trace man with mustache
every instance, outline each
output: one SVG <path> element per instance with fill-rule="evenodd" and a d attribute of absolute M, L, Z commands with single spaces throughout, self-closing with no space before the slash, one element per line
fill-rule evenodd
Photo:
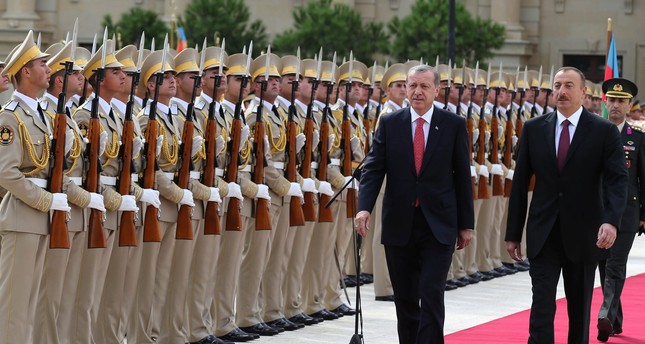
<path fill-rule="evenodd" d="M 615 125 L 589 112 L 582 106 L 585 93 L 585 76 L 575 67 L 561 67 L 555 75 L 553 85 L 554 95 L 557 100 L 557 111 L 526 121 L 520 138 L 519 149 L 510 200 L 506 237 L 508 254 L 518 262 L 523 260 L 520 244 L 525 221 L 527 233 L 527 253 L 530 263 L 533 298 L 529 326 L 529 343 L 553 343 L 556 290 L 560 274 L 564 277 L 569 323 L 568 343 L 588 343 L 591 301 L 596 266 L 614 243 L 625 205 L 628 176 L 619 134 Z M 528 203 L 527 196 L 532 174 L 537 178 L 527 220 L 526 216 Z"/>
<path fill-rule="evenodd" d="M 645 223 L 645 190 L 641 184 L 645 182 L 645 141 L 642 131 L 626 121 L 627 115 L 631 107 L 630 101 L 638 92 L 637 86 L 629 80 L 620 78 L 614 78 L 606 81 L 602 84 L 602 89 L 606 96 L 605 103 L 610 121 L 617 126 L 620 132 L 624 150 L 625 161 L 629 172 L 628 194 L 626 207 L 621 220 L 621 230 L 618 232 L 614 246 L 609 250 L 609 258 L 600 261 L 599 266 L 601 281 L 603 288 L 603 302 L 599 310 L 597 327 L 598 331 L 597 339 L 604 342 L 608 340 L 609 336 L 622 333 L 623 316 L 620 297 L 625 283 L 627 259 L 636 234 Z"/>

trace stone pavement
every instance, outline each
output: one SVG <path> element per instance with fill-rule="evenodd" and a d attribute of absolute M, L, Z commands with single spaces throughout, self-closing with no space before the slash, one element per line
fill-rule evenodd
<path fill-rule="evenodd" d="M 446 292 L 446 314 L 445 333 L 447 334 L 461 330 L 530 308 L 531 298 L 530 278 L 528 272 L 520 272 L 513 275 L 487 281 Z M 283 333 L 274 337 L 263 337 L 249 343 L 260 344 L 269 343 L 292 344 L 316 344 L 320 343 L 335 344 L 349 343 L 354 330 L 354 317 L 346 317 L 333 321 L 328 321 L 293 332 Z M 396 317 L 393 302 L 375 302 L 373 288 L 370 284 L 362 287 L 364 322 L 364 339 L 366 344 L 390 344 L 397 343 L 396 328 Z M 645 237 L 636 237 L 628 265 L 628 276 L 645 273 Z M 564 291 L 561 279 L 557 297 L 564 297 Z M 349 294 L 353 306 L 356 293 L 352 290 Z M 596 316 L 598 309 L 592 309 L 592 319 Z M 599 286 L 599 278 L 597 277 L 595 286 Z"/>

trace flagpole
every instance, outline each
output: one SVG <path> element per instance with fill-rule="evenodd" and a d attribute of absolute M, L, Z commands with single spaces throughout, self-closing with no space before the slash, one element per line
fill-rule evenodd
<path fill-rule="evenodd" d="M 606 62 L 608 63 L 609 53 L 610 46 L 612 34 L 612 20 L 613 19 L 609 18 L 607 20 L 607 32 L 606 47 L 605 54 L 606 58 Z"/>

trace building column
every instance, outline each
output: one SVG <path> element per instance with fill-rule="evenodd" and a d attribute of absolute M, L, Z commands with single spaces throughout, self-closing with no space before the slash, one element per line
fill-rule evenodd
<path fill-rule="evenodd" d="M 504 66 L 513 67 L 520 65 L 525 65 L 528 57 L 531 53 L 532 48 L 530 42 L 525 37 L 524 32 L 525 30 L 520 21 L 521 2 L 516 0 L 491 0 L 491 19 L 498 23 L 503 25 L 506 29 L 504 46 L 496 52 L 495 62 L 503 62 Z"/>
<path fill-rule="evenodd" d="M 9 20 L 9 26 L 14 28 L 19 26 L 21 21 L 25 21 L 30 23 L 34 21 L 41 19 L 35 12 L 36 4 L 36 0 L 7 0 L 7 8 L 5 12 L 2 16 L 3 19 Z"/>

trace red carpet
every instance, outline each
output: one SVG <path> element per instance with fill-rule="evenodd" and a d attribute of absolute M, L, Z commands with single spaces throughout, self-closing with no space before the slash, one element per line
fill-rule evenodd
<path fill-rule="evenodd" d="M 528 338 L 529 309 L 483 324 L 445 336 L 447 344 L 500 343 L 526 343 Z M 624 316 L 625 321 L 622 334 L 610 338 L 608 343 L 623 344 L 645 343 L 645 327 L 643 323 L 645 316 L 645 274 L 642 274 L 628 278 L 622 296 Z M 563 297 L 557 301 L 557 309 L 555 323 L 555 343 L 566 343 L 568 328 L 566 310 L 566 301 Z M 590 330 L 590 343 L 601 343 L 596 340 L 597 331 L 596 327 L 598 310 L 602 301 L 602 293 L 600 288 L 596 288 L 593 295 Z"/>

